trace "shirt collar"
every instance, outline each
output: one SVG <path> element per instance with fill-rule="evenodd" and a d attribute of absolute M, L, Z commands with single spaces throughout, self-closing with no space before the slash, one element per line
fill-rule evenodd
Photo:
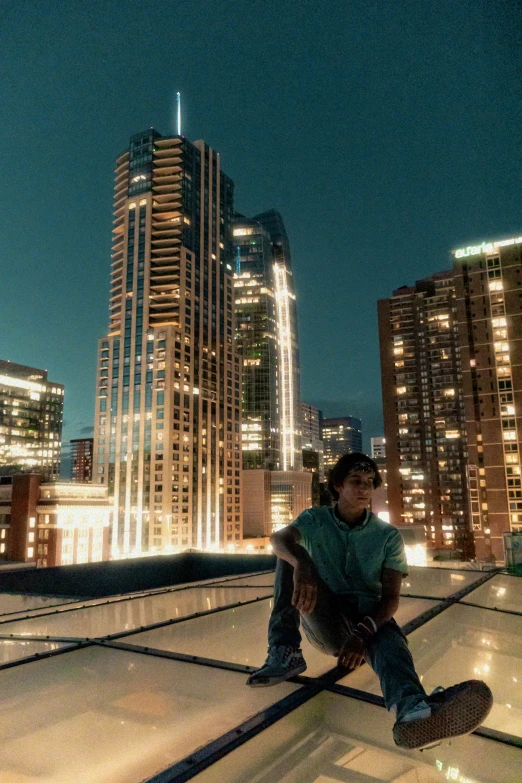
<path fill-rule="evenodd" d="M 337 503 L 332 509 L 333 517 L 338 527 L 343 530 L 356 530 L 364 528 L 367 524 L 370 518 L 370 513 L 369 509 L 366 509 L 364 517 L 360 523 L 351 528 L 337 516 L 336 510 L 337 508 Z"/>

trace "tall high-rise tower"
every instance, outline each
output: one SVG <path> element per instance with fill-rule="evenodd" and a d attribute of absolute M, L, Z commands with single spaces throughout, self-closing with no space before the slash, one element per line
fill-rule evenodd
<path fill-rule="evenodd" d="M 503 536 L 507 533 L 522 532 L 522 308 L 522 236 L 457 249 L 454 253 L 454 268 L 462 366 L 462 384 L 468 454 L 471 519 L 477 559 L 502 561 L 505 556 Z"/>
<path fill-rule="evenodd" d="M 242 432 L 243 469 L 248 470 L 253 469 L 278 470 L 281 463 L 281 439 L 279 415 L 279 352 L 275 290 L 275 274 L 271 241 L 268 232 L 255 220 L 236 217 L 233 230 L 235 250 L 235 277 L 234 281 L 236 325 L 236 344 L 242 355 L 243 363 L 243 413 Z"/>
<path fill-rule="evenodd" d="M 276 210 L 270 210 L 251 219 L 236 215 L 234 226 L 236 342 L 243 358 L 243 454 L 244 522 L 247 535 L 267 536 L 274 530 L 289 523 L 305 508 L 311 504 L 311 474 L 302 475 L 301 417 L 296 305 L 288 239 L 281 216 Z"/>
<path fill-rule="evenodd" d="M 290 246 L 285 227 L 280 213 L 273 209 L 253 217 L 269 234 L 272 245 L 274 272 L 274 289 L 276 304 L 276 320 L 279 354 L 279 370 L 278 374 L 281 457 L 281 469 L 285 471 L 300 470 L 302 466 L 300 419 L 300 376 L 296 300 L 291 263 Z"/>
<path fill-rule="evenodd" d="M 248 219 L 237 215 L 234 227 L 234 238 L 236 262 L 235 287 L 235 304 L 237 327 L 237 341 L 243 357 L 243 406 L 244 420 L 243 467 L 247 469 L 263 467 L 272 470 L 300 470 L 302 466 L 300 427 L 300 379 L 295 292 L 291 267 L 289 242 L 281 215 L 274 209 Z"/>
<path fill-rule="evenodd" d="M 219 155 L 202 141 L 192 143 L 181 136 L 163 137 L 153 128 L 131 137 L 129 148 L 117 159 L 115 177 L 114 228 L 109 335 L 100 341 L 94 452 L 95 456 L 94 481 L 108 485 L 114 504 L 111 550 L 113 558 L 196 547 L 213 550 L 241 537 L 240 472 L 240 360 L 233 347 L 233 332 L 231 223 L 233 211 L 233 182 L 221 171 Z"/>
<path fill-rule="evenodd" d="M 440 551 L 456 552 L 454 556 L 468 559 L 474 556 L 473 538 L 470 530 L 465 419 L 462 392 L 462 373 L 454 273 L 442 272 L 408 287 L 397 289 L 392 298 L 378 302 L 383 402 L 390 520 L 395 525 L 422 524 L 426 526 L 430 548 Z"/>

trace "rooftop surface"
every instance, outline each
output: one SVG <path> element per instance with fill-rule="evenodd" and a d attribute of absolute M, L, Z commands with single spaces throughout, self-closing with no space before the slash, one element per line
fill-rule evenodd
<path fill-rule="evenodd" d="M 520 783 L 522 776 L 522 579 L 507 574 L 414 567 L 403 583 L 403 596 L 397 619 L 407 633 L 417 669 L 427 690 L 475 677 L 486 680 L 496 700 L 484 726 L 471 735 L 422 752 L 395 748 L 391 733 L 393 718 L 384 708 L 375 676 L 366 665 L 342 679 L 332 670 L 336 662 L 302 642 L 308 668 L 306 675 L 274 687 L 251 689 L 245 685 L 246 674 L 263 663 L 266 655 L 266 633 L 271 604 L 273 572 L 220 576 L 206 580 L 84 600 L 13 592 L 0 594 L 0 778 L 3 783 L 123 783 L 196 781 L 200 783 L 440 783 L 448 779 L 467 783 Z"/>

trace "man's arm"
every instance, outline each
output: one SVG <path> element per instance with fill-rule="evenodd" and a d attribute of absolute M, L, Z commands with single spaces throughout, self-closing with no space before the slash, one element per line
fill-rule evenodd
<path fill-rule="evenodd" d="M 301 539 L 301 534 L 297 528 L 291 525 L 272 534 L 270 538 L 274 553 L 278 557 L 289 563 L 294 569 L 293 577 L 294 581 L 294 590 L 292 598 L 292 604 L 298 611 L 304 613 L 313 611 L 317 597 L 317 584 L 313 563 L 307 551 L 298 543 Z"/>
<path fill-rule="evenodd" d="M 344 644 L 338 659 L 338 666 L 352 670 L 360 666 L 363 661 L 365 652 L 374 632 L 392 618 L 398 609 L 402 576 L 402 572 L 384 566 L 381 577 L 382 587 L 382 595 L 376 610 L 365 618 L 357 627 L 357 632 L 351 635 Z M 371 617 L 376 627 L 371 622 L 367 617 Z"/>

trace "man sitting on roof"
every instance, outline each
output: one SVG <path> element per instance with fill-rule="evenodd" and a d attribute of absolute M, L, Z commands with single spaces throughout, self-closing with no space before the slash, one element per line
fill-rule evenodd
<path fill-rule="evenodd" d="M 267 686 L 277 684 L 305 671 L 306 665 L 300 646 L 300 622 L 310 643 L 323 653 L 337 657 L 339 668 L 350 671 L 367 661 L 378 675 L 387 709 L 396 711 L 397 719 L 393 729 L 395 743 L 401 747 L 422 748 L 448 737 L 470 733 L 482 723 L 492 707 L 492 695 L 487 685 L 479 680 L 470 680 L 446 689 L 438 688 L 428 697 L 417 675 L 405 636 L 393 618 L 398 608 L 401 580 L 408 573 L 403 541 L 398 530 L 369 511 L 372 490 L 382 484 L 376 463 L 361 452 L 342 456 L 330 472 L 328 487 L 335 502 L 334 507 L 314 507 L 305 511 L 290 525 L 272 535 L 271 541 L 277 560 L 273 608 L 269 623 L 267 661 L 247 679 L 250 686 Z"/>

